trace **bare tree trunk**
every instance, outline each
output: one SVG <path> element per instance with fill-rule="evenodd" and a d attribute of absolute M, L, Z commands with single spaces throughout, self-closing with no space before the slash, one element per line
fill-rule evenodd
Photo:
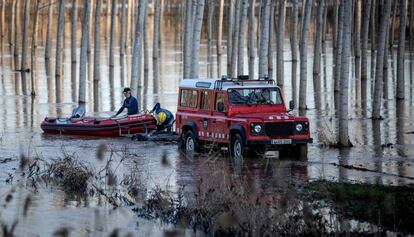
<path fill-rule="evenodd" d="M 360 40 L 361 22 L 361 1 L 363 0 L 356 0 L 355 5 L 355 16 L 353 32 L 355 32 L 354 38 L 355 60 L 355 106 L 360 108 L 361 104 L 361 44 Z"/>
<path fill-rule="evenodd" d="M 232 59 L 231 61 L 232 56 L 233 42 L 233 37 L 234 11 L 234 0 L 229 0 L 228 3 L 229 4 L 228 11 L 228 21 L 227 48 L 227 76 L 228 78 L 232 78 L 233 77 L 232 72 Z"/>
<path fill-rule="evenodd" d="M 30 8 L 30 2 L 29 0 L 25 0 L 24 9 L 24 23 L 23 27 L 22 46 L 22 55 L 21 66 L 22 86 L 22 90 L 24 95 L 27 95 L 27 81 L 26 77 L 27 61 L 27 41 L 29 28 Z"/>
<path fill-rule="evenodd" d="M 51 49 L 52 45 L 51 34 L 52 22 L 53 18 L 52 17 L 53 9 L 52 0 L 49 0 L 48 10 L 48 14 L 47 31 L 46 35 L 45 52 L 45 60 L 50 60 Z"/>
<path fill-rule="evenodd" d="M 84 106 L 86 102 L 86 94 L 87 62 L 87 50 L 89 42 L 89 31 L 90 9 L 90 2 L 88 1 L 84 1 L 83 11 L 82 28 L 81 44 L 80 55 L 79 81 L 79 85 L 78 102 L 80 106 Z"/>
<path fill-rule="evenodd" d="M 284 64 L 283 49 L 284 43 L 285 23 L 286 2 L 286 0 L 282 0 L 281 2 L 280 0 L 279 11 L 278 23 L 277 42 L 277 72 L 276 70 L 277 85 L 282 88 L 283 88 L 284 84 Z"/>
<path fill-rule="evenodd" d="M 273 75 L 274 69 L 273 65 L 274 59 L 273 61 L 274 49 L 273 45 L 274 41 L 275 29 L 277 30 L 277 25 L 275 21 L 277 21 L 278 17 L 278 9 L 276 5 L 279 3 L 272 1 L 271 5 L 270 14 L 269 25 L 269 29 L 268 48 L 267 46 L 268 52 L 268 60 L 267 58 L 268 64 L 268 77 L 272 79 L 274 78 Z"/>
<path fill-rule="evenodd" d="M 406 20 L 406 11 L 407 5 L 406 0 L 400 0 L 400 16 L 399 37 L 397 63 L 398 70 L 397 68 L 397 94 L 396 98 L 401 100 L 405 98 L 404 92 L 405 86 L 404 76 L 405 66 L 405 42 Z"/>
<path fill-rule="evenodd" d="M 313 81 L 314 91 L 315 107 L 316 109 L 320 109 L 322 104 L 321 103 L 321 56 L 322 36 L 323 32 L 322 31 L 323 19 L 324 3 L 325 5 L 324 0 L 319 0 L 318 2 L 317 15 L 316 32 L 314 46 L 314 51 L 313 74 Z"/>
<path fill-rule="evenodd" d="M 217 38 L 217 47 L 216 45 L 217 53 L 217 77 L 220 78 L 222 74 L 222 41 L 223 29 L 223 25 L 224 5 L 224 0 L 220 0 L 219 11 L 218 25 Z"/>
<path fill-rule="evenodd" d="M 110 38 L 109 57 L 109 80 L 111 88 L 111 90 L 113 90 L 114 82 L 114 74 L 115 60 L 114 56 L 115 38 L 115 30 L 116 10 L 117 2 L 116 0 L 112 0 L 111 8 L 111 12 L 110 31 Z"/>
<path fill-rule="evenodd" d="M 126 16 L 126 0 L 122 0 L 121 11 L 121 20 L 120 25 L 121 23 L 120 42 L 120 76 L 121 86 L 124 87 L 125 87 L 126 83 L 125 82 L 125 48 L 126 42 L 125 44 L 126 34 L 126 24 L 125 20 Z"/>
<path fill-rule="evenodd" d="M 368 47 L 369 25 L 371 9 L 371 0 L 365 0 L 363 6 L 363 19 L 361 33 L 362 31 L 362 37 L 361 44 L 362 48 L 361 67 L 361 94 L 362 110 L 364 114 L 366 114 L 367 106 L 367 95 L 368 67 L 368 54 L 367 56 Z"/>
<path fill-rule="evenodd" d="M 38 36 L 37 38 L 38 24 L 38 16 L 39 10 L 40 0 L 36 0 L 35 10 L 33 18 L 33 30 L 32 34 L 31 53 L 31 95 L 34 96 L 35 96 L 35 73 L 36 55 L 37 42 Z"/>
<path fill-rule="evenodd" d="M 307 71 L 307 37 L 309 29 L 310 20 L 312 9 L 312 0 L 306 0 L 305 11 L 303 18 L 301 37 L 300 46 L 300 77 L 299 100 L 299 108 L 300 110 L 304 110 L 308 107 L 306 105 Z"/>
<path fill-rule="evenodd" d="M 342 35 L 341 35 L 343 31 L 343 21 L 339 19 L 338 23 L 337 31 L 336 36 L 337 34 L 336 49 L 335 59 L 334 74 L 334 104 L 336 109 L 339 109 L 340 103 L 339 104 L 340 97 L 339 99 L 340 87 L 340 78 L 341 66 L 342 66 L 340 61 L 342 57 Z M 343 19 L 343 4 L 341 3 L 339 7 L 338 14 L 340 19 Z"/>
<path fill-rule="evenodd" d="M 14 42 L 14 56 L 16 70 L 17 68 L 19 53 L 19 42 L 20 28 L 19 30 L 20 24 L 20 0 L 17 0 L 15 6 L 15 18 L 14 27 L 12 28 L 16 29 L 14 31 L 15 34 L 14 35 L 15 44 Z"/>
<path fill-rule="evenodd" d="M 239 29 L 240 27 L 238 38 L 239 38 L 238 47 L 237 66 L 237 75 L 244 75 L 244 41 L 246 29 L 246 21 L 249 4 L 248 0 L 242 0 L 240 20 L 239 19 L 240 25 Z"/>
<path fill-rule="evenodd" d="M 133 95 L 138 96 L 139 94 L 138 87 L 140 80 L 141 76 L 141 72 L 138 69 L 141 64 L 142 46 L 142 40 L 144 24 L 144 18 L 146 14 L 145 13 L 147 9 L 147 0 L 140 0 L 139 5 L 138 16 L 136 17 L 134 42 L 132 59 L 131 72 L 131 88 Z"/>
<path fill-rule="evenodd" d="M 371 42 L 371 68 L 370 72 L 371 84 L 371 98 L 373 98 L 374 94 L 374 87 L 375 81 L 374 83 L 375 73 L 375 62 L 376 42 L 376 25 L 375 27 L 376 21 L 376 1 L 372 1 L 371 13 L 370 22 L 370 26 L 371 36 L 370 34 Z"/>
<path fill-rule="evenodd" d="M 154 93 L 158 93 L 159 70 L 159 43 L 158 43 L 160 32 L 160 24 L 161 10 L 160 1 L 162 0 L 155 0 L 154 5 L 155 3 L 154 15 L 155 13 L 154 17 L 153 44 L 153 75 Z"/>
<path fill-rule="evenodd" d="M 389 37 L 390 31 L 388 30 L 386 34 L 385 45 L 386 49 L 385 47 L 383 66 L 383 80 L 382 84 L 383 86 L 382 91 L 383 89 L 382 95 L 382 99 L 383 97 L 386 101 L 388 99 L 389 95 L 388 87 L 389 77 L 388 69 L 389 63 L 389 53 L 390 51 L 388 47 L 387 47 L 389 43 L 390 38 Z"/>
<path fill-rule="evenodd" d="M 207 75 L 208 78 L 212 78 L 213 76 L 213 71 L 212 52 L 213 30 L 213 19 L 214 7 L 215 5 L 214 0 L 209 0 L 208 3 L 208 9 L 207 28 Z"/>
<path fill-rule="evenodd" d="M 192 33 L 191 35 L 192 29 L 192 0 L 186 0 L 185 22 L 184 43 L 184 54 L 183 61 L 184 61 L 183 65 L 184 76 L 183 74 L 184 79 L 186 79 L 190 78 L 191 66 L 191 43 Z"/>
<path fill-rule="evenodd" d="M 4 11 L 6 3 L 5 0 L 1 0 L 3 1 L 0 1 L 0 43 L 2 51 L 3 49 L 3 40 L 5 33 L 5 29 L 6 27 L 4 26 L 5 22 L 5 13 Z M 8 29 L 9 31 L 11 30 L 9 29 Z"/>
<path fill-rule="evenodd" d="M 148 14 L 146 10 L 145 13 L 144 19 L 143 38 L 143 48 L 144 66 L 144 94 L 146 93 L 148 85 L 149 66 L 149 54 L 148 49 L 149 51 L 148 42 L 148 31 L 147 14 Z"/>
<path fill-rule="evenodd" d="M 398 1 L 394 1 L 394 7 L 393 5 L 392 15 L 389 32 L 389 37 L 388 41 L 389 45 L 389 50 L 391 53 L 392 55 L 394 40 L 394 30 L 396 15 L 398 3 Z"/>
<path fill-rule="evenodd" d="M 255 29 L 255 0 L 250 0 L 249 13 L 249 33 L 248 37 L 249 57 L 249 78 L 254 80 L 255 76 L 254 70 L 255 56 L 255 33 L 254 35 Z"/>
<path fill-rule="evenodd" d="M 106 44 L 108 37 L 108 33 L 110 22 L 110 1 L 112 0 L 107 0 L 105 5 L 106 9 L 105 18 L 104 17 L 105 21 L 104 32 L 104 38 Z"/>
<path fill-rule="evenodd" d="M 10 17 L 8 27 L 8 36 L 9 46 L 11 46 L 13 45 L 14 29 L 13 25 L 15 21 L 15 7 L 16 1 L 12 1 L 9 5 L 11 9 Z"/>
<path fill-rule="evenodd" d="M 352 0 L 342 0 L 343 6 L 343 14 L 342 22 L 343 20 L 342 45 L 340 83 L 341 90 L 340 91 L 340 96 L 339 119 L 339 145 L 345 147 L 350 146 L 348 131 L 348 113 L 349 75 L 350 56 L 351 50 L 351 38 L 352 40 L 351 32 L 352 16 L 353 18 L 352 7 Z"/>
<path fill-rule="evenodd" d="M 393 1 L 389 0 L 390 1 L 385 1 L 384 11 L 382 12 L 382 16 L 380 20 L 378 43 L 376 59 L 375 81 L 374 92 L 373 104 L 372 119 L 380 119 L 381 117 L 380 112 L 381 114 L 381 94 L 383 87 L 383 70 L 384 58 L 385 50 L 387 50 L 386 45 L 386 38 L 389 24 L 389 20 L 391 12 L 391 5 Z"/>
<path fill-rule="evenodd" d="M 292 94 L 292 99 L 293 101 L 296 106 L 298 102 L 297 97 L 297 65 L 298 61 L 297 52 L 297 36 L 298 16 L 298 0 L 293 0 L 292 5 L 292 16 L 291 23 L 292 21 L 291 30 L 291 41 L 292 65 L 291 78 Z"/>
<path fill-rule="evenodd" d="M 191 78 L 198 78 L 199 76 L 199 57 L 200 43 L 201 29 L 203 20 L 203 16 L 204 6 L 205 0 L 197 0 L 196 14 L 195 16 L 193 32 L 192 41 L 193 45 L 192 46 L 192 53 L 191 60 L 192 64 L 191 69 Z"/>
<path fill-rule="evenodd" d="M 260 40 L 259 61 L 259 79 L 262 79 L 266 77 L 269 77 L 268 66 L 268 61 L 269 29 L 271 4 L 271 0 L 264 0 L 263 3 L 264 3 L 261 10 L 262 11 L 261 16 L 261 21 L 260 26 L 261 28 L 260 33 L 261 35 Z"/>
<path fill-rule="evenodd" d="M 100 74 L 100 57 L 101 51 L 100 53 L 101 37 L 101 18 L 100 16 L 101 12 L 102 0 L 96 0 L 95 7 L 95 19 L 94 40 L 94 55 L 93 80 L 93 84 L 94 106 L 94 111 L 99 111 L 100 98 L 99 94 Z"/>
<path fill-rule="evenodd" d="M 58 11 L 58 23 L 57 27 L 56 48 L 56 52 L 55 61 L 56 59 L 55 68 L 55 82 L 56 92 L 55 90 L 56 96 L 56 102 L 59 103 L 61 102 L 61 95 L 62 85 L 61 81 L 62 65 L 62 50 L 63 46 L 62 44 L 64 33 L 64 14 L 65 0 L 59 0 Z"/>
<path fill-rule="evenodd" d="M 76 76 L 77 56 L 77 52 L 76 54 L 77 48 L 77 23 L 78 17 L 77 0 L 73 0 L 72 3 L 72 12 L 71 33 L 71 77 L 72 93 L 74 98 L 72 98 L 75 102 L 76 98 Z"/>
<path fill-rule="evenodd" d="M 237 65 L 238 44 L 239 42 L 239 32 L 240 28 L 241 2 L 244 0 L 236 0 L 236 4 L 234 17 L 233 21 L 235 25 L 233 28 L 232 37 L 232 52 L 231 59 L 230 74 L 233 77 L 237 77 L 236 67 Z"/>

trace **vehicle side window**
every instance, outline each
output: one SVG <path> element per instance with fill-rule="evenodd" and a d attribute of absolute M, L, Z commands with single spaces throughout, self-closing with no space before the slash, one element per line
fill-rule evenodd
<path fill-rule="evenodd" d="M 195 108 L 197 107 L 197 91 L 195 90 L 191 90 L 185 89 L 181 91 L 181 100 L 180 104 L 182 107 L 186 107 Z"/>
<path fill-rule="evenodd" d="M 204 110 L 210 110 L 211 106 L 211 96 L 209 92 L 207 91 L 202 91 L 201 94 L 201 109 Z"/>
<path fill-rule="evenodd" d="M 224 112 L 228 111 L 227 110 L 225 102 L 225 93 L 221 92 L 217 92 L 219 93 L 216 93 L 215 104 L 215 110 L 218 111 L 218 106 L 217 106 L 219 102 L 222 102 L 224 105 Z"/>

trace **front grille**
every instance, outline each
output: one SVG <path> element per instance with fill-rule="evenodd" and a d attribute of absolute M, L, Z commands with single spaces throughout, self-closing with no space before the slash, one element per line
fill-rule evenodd
<path fill-rule="evenodd" d="M 293 122 L 282 122 L 278 123 L 270 122 L 269 123 L 265 123 L 265 129 L 266 135 L 271 137 L 280 136 L 288 136 L 293 135 L 295 131 L 294 129 L 295 123 Z"/>

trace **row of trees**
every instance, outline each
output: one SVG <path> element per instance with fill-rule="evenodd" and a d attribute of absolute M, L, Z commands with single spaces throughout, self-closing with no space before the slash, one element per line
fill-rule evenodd
<path fill-rule="evenodd" d="M 227 76 L 231 78 L 248 73 L 243 68 L 244 51 L 245 47 L 243 38 L 247 37 L 247 45 L 249 61 L 248 75 L 252 78 L 257 78 L 254 69 L 254 64 L 258 61 L 258 78 L 273 77 L 273 44 L 276 43 L 276 80 L 279 87 L 284 87 L 284 73 L 283 42 L 285 30 L 285 20 L 289 20 L 292 67 L 292 99 L 297 102 L 297 50 L 299 49 L 300 74 L 299 93 L 299 111 L 307 110 L 308 47 L 312 38 L 314 47 L 313 74 L 314 99 L 316 109 L 323 109 L 321 98 L 321 59 L 326 53 L 326 43 L 328 35 L 332 35 L 334 70 L 333 74 L 334 86 L 334 102 L 338 117 L 339 133 L 338 139 L 341 146 L 349 146 L 348 126 L 350 79 L 355 80 L 355 95 L 356 107 L 360 107 L 367 117 L 368 88 L 369 82 L 372 81 L 372 119 L 381 119 L 381 101 L 383 97 L 387 98 L 388 73 L 387 73 L 389 53 L 393 49 L 394 43 L 398 42 L 396 93 L 396 99 L 401 100 L 405 98 L 405 73 L 406 32 L 410 33 L 411 50 L 414 51 L 413 43 L 414 27 L 414 3 L 407 4 L 407 0 L 385 0 L 381 1 L 363 0 L 336 0 L 332 1 L 318 0 L 282 0 L 278 1 L 266 0 L 233 0 L 227 1 L 226 10 L 221 7 L 222 1 L 206 0 L 216 2 L 220 6 L 219 12 L 220 17 L 224 13 L 228 23 L 227 40 Z M 194 56 L 198 57 L 199 39 L 193 38 L 192 44 L 185 42 L 190 42 L 192 32 L 194 38 L 199 35 L 199 19 L 190 17 L 196 12 L 191 10 L 191 3 L 204 4 L 204 0 L 186 0 L 186 9 L 184 45 L 184 78 L 193 78 L 198 77 L 198 63 L 194 63 Z M 221 49 L 221 31 L 223 22 L 219 16 L 218 26 L 217 47 Z M 371 73 L 368 73 L 368 63 L 369 43 L 371 47 Z M 314 21 L 314 35 L 310 37 L 309 30 L 311 21 Z M 398 29 L 398 37 L 396 41 L 393 33 Z M 192 52 L 191 61 L 185 58 Z M 220 53 L 217 53 L 218 61 L 221 64 Z M 354 73 L 350 73 L 351 63 L 354 69 Z M 410 19 L 408 27 L 407 22 L 408 10 Z M 211 27 L 208 22 L 207 31 Z M 244 33 L 248 26 L 248 34 Z M 257 47 L 254 41 L 258 40 Z M 256 48 L 258 60 L 256 61 Z M 298 34 L 300 38 L 298 43 Z"/>

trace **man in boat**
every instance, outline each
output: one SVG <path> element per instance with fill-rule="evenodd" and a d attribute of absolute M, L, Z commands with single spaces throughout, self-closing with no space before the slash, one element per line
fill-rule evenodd
<path fill-rule="evenodd" d="M 138 114 L 138 104 L 137 100 L 131 93 L 131 89 L 129 88 L 124 88 L 123 93 L 123 94 L 125 97 L 125 99 L 121 107 L 115 115 L 110 117 L 112 118 L 117 116 L 124 111 L 125 108 L 127 108 L 127 114 L 129 115 L 133 115 Z"/>
<path fill-rule="evenodd" d="M 157 132 L 166 130 L 167 128 L 167 131 L 171 131 L 172 125 L 174 121 L 174 117 L 172 113 L 168 110 L 161 108 L 160 103 L 156 103 L 156 104 L 152 110 L 148 112 L 155 114 L 154 115 L 155 119 L 156 117 L 157 123 Z"/>

